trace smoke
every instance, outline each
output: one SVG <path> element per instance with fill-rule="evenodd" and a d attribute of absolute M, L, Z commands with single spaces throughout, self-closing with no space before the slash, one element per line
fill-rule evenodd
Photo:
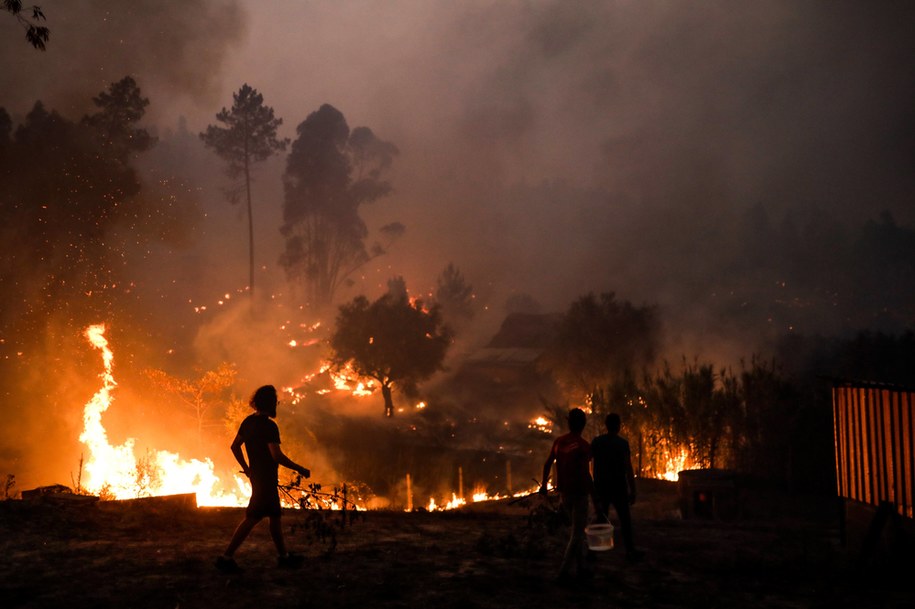
<path fill-rule="evenodd" d="M 237 0 L 194 0 L 178 3 L 164 3 L 151 0 L 140 0 L 127 3 L 105 0 L 75 0 L 42 5 L 52 34 L 46 53 L 32 52 L 18 35 L 16 23 L 6 17 L 0 25 L 4 31 L 0 39 L 0 50 L 7 59 L 0 74 L 0 90 L 4 92 L 1 103 L 12 113 L 23 113 L 38 99 L 67 116 L 76 117 L 87 110 L 92 96 L 126 75 L 135 76 L 146 94 L 153 92 L 155 96 L 215 105 L 222 85 L 221 72 L 230 51 L 242 42 L 245 32 L 245 14 Z"/>
<path fill-rule="evenodd" d="M 401 149 L 392 178 L 396 195 L 363 211 L 374 228 L 396 219 L 407 225 L 408 233 L 359 290 L 378 290 L 390 275 L 402 274 L 415 291 L 425 291 L 448 261 L 456 264 L 496 310 L 512 292 L 529 292 L 554 311 L 588 290 L 615 290 L 624 298 L 680 307 L 698 284 L 707 284 L 721 258 L 742 256 L 738 246 L 717 237 L 732 231 L 744 211 L 761 203 L 775 219 L 800 210 L 823 210 L 841 221 L 863 223 L 885 208 L 905 225 L 915 221 L 911 211 L 913 127 L 909 110 L 915 91 L 911 65 L 913 9 L 902 5 L 871 11 L 856 4 L 734 3 L 453 3 L 404 0 L 396 3 L 261 3 L 259 10 L 244 13 L 236 3 L 200 1 L 165 7 L 158 3 L 79 2 L 51 9 L 52 48 L 44 54 L 20 47 L 2 75 L 8 107 L 22 108 L 38 97 L 64 112 L 60 100 L 77 98 L 80 105 L 124 72 L 134 73 L 151 99 L 150 117 L 169 129 L 184 114 L 192 134 L 201 131 L 244 81 L 256 87 L 284 121 L 285 135 L 324 101 L 342 110 L 351 126 L 366 125 Z M 259 177 L 261 221 L 258 225 L 262 265 L 274 267 L 279 246 L 276 221 L 281 203 L 279 164 Z M 226 212 L 220 201 L 209 210 L 210 223 Z"/>
<path fill-rule="evenodd" d="M 734 270 L 745 253 L 734 236 L 748 209 L 762 204 L 776 223 L 789 214 L 822 223 L 837 221 L 859 226 L 885 208 L 904 224 L 912 223 L 911 102 L 913 97 L 911 9 L 899 6 L 875 13 L 850 2 L 829 5 L 701 3 L 534 3 L 401 3 L 395 6 L 354 3 L 286 11 L 276 34 L 297 48 L 294 67 L 289 50 L 255 36 L 249 60 L 231 68 L 241 76 L 256 63 L 260 89 L 291 125 L 324 100 L 341 109 L 351 124 L 366 124 L 402 150 L 393 175 L 396 196 L 365 211 L 378 225 L 395 217 L 408 226 L 407 236 L 384 261 L 412 287 L 428 286 L 449 260 L 458 265 L 494 311 L 511 292 L 531 292 L 550 310 L 561 310 L 575 297 L 590 290 L 612 290 L 637 302 L 657 302 L 700 334 L 721 324 L 712 300 L 752 281 Z M 739 299 L 771 300 L 762 281 Z M 252 29 L 261 31 L 265 16 L 254 15 Z M 677 338 L 685 350 L 694 350 L 686 336 Z M 282 74 L 302 74 L 278 85 Z"/>

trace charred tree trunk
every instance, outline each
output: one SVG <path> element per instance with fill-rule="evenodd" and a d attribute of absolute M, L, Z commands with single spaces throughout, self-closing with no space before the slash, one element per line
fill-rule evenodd
<path fill-rule="evenodd" d="M 640 428 L 638 434 L 638 452 L 637 467 L 638 477 L 641 477 L 642 473 L 643 462 L 644 444 L 643 434 Z"/>
<path fill-rule="evenodd" d="M 385 417 L 392 417 L 394 413 L 394 407 L 392 397 L 392 391 L 390 385 L 386 384 L 382 384 L 382 394 L 384 399 Z"/>
<path fill-rule="evenodd" d="M 251 185 L 250 166 L 248 148 L 248 139 L 246 136 L 245 143 L 245 153 L 244 170 L 245 178 L 249 241 L 249 295 L 253 300 L 254 288 L 254 243 L 253 214 L 251 194 Z"/>

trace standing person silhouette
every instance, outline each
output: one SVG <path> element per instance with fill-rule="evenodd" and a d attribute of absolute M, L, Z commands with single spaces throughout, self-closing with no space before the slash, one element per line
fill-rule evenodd
<path fill-rule="evenodd" d="M 591 445 L 594 462 L 594 484 L 595 504 L 599 516 L 609 522 L 609 507 L 613 505 L 620 522 L 623 542 L 627 555 L 630 559 L 636 558 L 637 554 L 634 546 L 630 507 L 636 500 L 635 478 L 631 461 L 631 455 L 628 441 L 619 435 L 621 427 L 621 417 L 615 413 L 609 413 L 604 420 L 608 432 L 593 439 Z"/>
<path fill-rule="evenodd" d="M 587 550 L 584 541 L 588 516 L 589 502 L 592 495 L 593 485 L 589 469 L 589 463 L 591 459 L 591 449 L 589 444 L 581 435 L 586 423 L 586 416 L 583 410 L 576 408 L 569 411 L 568 420 L 569 433 L 556 438 L 543 468 L 542 483 L 539 491 L 541 495 L 547 493 L 547 484 L 554 461 L 556 465 L 557 475 L 556 485 L 559 489 L 562 507 L 571 521 L 570 536 L 559 571 L 558 581 L 563 584 L 569 583 L 573 562 L 575 565 L 577 575 L 581 578 L 590 576 L 591 572 L 585 560 Z"/>
<path fill-rule="evenodd" d="M 216 559 L 216 568 L 227 573 L 235 573 L 241 571 L 233 556 L 255 526 L 265 517 L 269 518 L 269 531 L 278 554 L 278 566 L 283 567 L 298 567 L 305 561 L 302 556 L 287 552 L 282 531 L 280 502 L 278 492 L 278 466 L 282 465 L 295 471 L 306 478 L 310 477 L 310 471 L 289 459 L 281 450 L 279 430 L 274 420 L 277 413 L 278 398 L 275 386 L 268 385 L 258 388 L 248 403 L 256 411 L 242 422 L 236 436 L 231 445 L 232 452 L 251 482 L 252 492 L 245 518 L 239 524 L 223 555 Z"/>

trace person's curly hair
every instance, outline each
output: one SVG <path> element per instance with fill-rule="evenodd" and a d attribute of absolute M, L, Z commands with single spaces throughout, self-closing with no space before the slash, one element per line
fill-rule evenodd
<path fill-rule="evenodd" d="M 272 417 L 276 416 L 276 409 L 278 400 L 276 388 L 272 385 L 266 385 L 257 389 L 249 400 L 249 405 L 257 411 L 265 413 Z"/>

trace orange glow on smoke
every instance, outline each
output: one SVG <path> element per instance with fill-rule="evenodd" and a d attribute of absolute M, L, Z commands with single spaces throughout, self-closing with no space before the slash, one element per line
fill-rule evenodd
<path fill-rule="evenodd" d="M 129 438 L 120 446 L 113 446 L 109 443 L 106 430 L 102 422 L 102 416 L 114 402 L 113 393 L 117 386 L 112 372 L 113 354 L 105 337 L 106 328 L 103 323 L 86 328 L 85 335 L 93 347 L 101 351 L 104 369 L 101 374 L 102 386 L 84 407 L 83 430 L 79 438 L 89 451 L 84 466 L 85 471 L 80 480 L 85 491 L 108 498 L 125 499 L 149 496 L 196 493 L 198 506 L 245 506 L 251 490 L 248 481 L 236 474 L 232 490 L 224 488 L 210 460 L 184 460 L 176 452 L 147 450 L 145 457 L 137 458 L 134 449 L 137 440 Z"/>

